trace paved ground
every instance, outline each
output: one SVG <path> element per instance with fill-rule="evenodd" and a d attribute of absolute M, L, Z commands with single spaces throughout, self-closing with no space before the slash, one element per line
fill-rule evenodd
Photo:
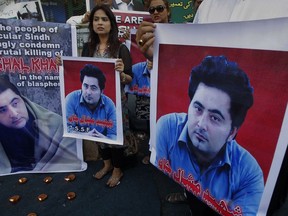
<path fill-rule="evenodd" d="M 67 182 L 63 179 L 69 173 L 38 174 L 25 174 L 5 176 L 0 177 L 0 211 L 1 216 L 25 216 L 34 211 L 39 216 L 61 216 L 65 215 L 80 216 L 88 216 L 92 215 L 99 216 L 158 216 L 160 215 L 165 216 L 183 216 L 188 215 L 189 211 L 188 207 L 184 204 L 170 204 L 164 201 L 164 198 L 167 193 L 181 191 L 181 188 L 151 165 L 145 165 L 141 163 L 140 157 L 131 160 L 129 166 L 127 164 L 123 173 L 125 173 L 120 185 L 115 188 L 111 189 L 105 186 L 108 176 L 101 180 L 96 180 L 92 178 L 92 174 L 101 167 L 101 161 L 89 161 L 87 170 L 83 172 L 75 173 L 76 179 L 72 182 Z M 9 203 L 9 198 L 18 193 L 21 197 L 19 202 L 15 204 Z M 66 198 L 67 192 L 76 192 L 76 198 L 71 201 Z M 37 196 L 43 193 L 47 194 L 48 198 L 45 201 L 39 202 Z M 50 184 L 44 184 L 43 179 L 48 176 L 52 176 L 53 180 Z M 25 177 L 29 179 L 26 184 L 18 184 L 19 177 Z"/>

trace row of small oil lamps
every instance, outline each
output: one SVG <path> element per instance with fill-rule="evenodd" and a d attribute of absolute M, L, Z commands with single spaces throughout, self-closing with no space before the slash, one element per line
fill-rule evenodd
<path fill-rule="evenodd" d="M 14 195 L 10 197 L 9 200 L 12 203 L 17 203 L 20 199 L 21 198 L 20 195 Z M 74 174 L 70 174 L 64 178 L 65 181 L 70 182 L 75 180 L 76 176 Z M 41 194 L 36 198 L 41 202 L 47 199 L 48 197 L 48 195 L 46 194 Z M 75 192 L 68 192 L 67 195 L 67 199 L 69 200 L 73 200 L 76 196 Z M 52 177 L 48 176 L 43 179 L 44 182 L 47 183 L 47 184 L 52 182 Z M 21 184 L 25 184 L 28 180 L 27 178 L 23 177 L 18 180 L 18 182 Z M 26 216 L 37 216 L 37 214 L 35 213 L 30 213 Z"/>

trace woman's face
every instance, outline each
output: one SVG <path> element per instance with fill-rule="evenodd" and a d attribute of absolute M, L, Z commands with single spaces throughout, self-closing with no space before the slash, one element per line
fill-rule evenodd
<path fill-rule="evenodd" d="M 101 35 L 109 35 L 110 29 L 111 31 L 111 23 L 109 18 L 106 14 L 101 8 L 94 13 L 93 22 L 93 28 L 94 32 L 100 36 Z"/>
<path fill-rule="evenodd" d="M 156 23 L 168 23 L 169 19 L 168 21 L 169 13 L 170 13 L 166 7 L 164 2 L 161 0 L 152 0 L 148 9 L 149 12 L 153 22 Z"/>

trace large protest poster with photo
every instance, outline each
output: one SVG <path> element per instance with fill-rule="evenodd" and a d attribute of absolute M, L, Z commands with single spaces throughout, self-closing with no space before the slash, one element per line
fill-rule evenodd
<path fill-rule="evenodd" d="M 122 111 L 121 104 L 121 95 L 120 91 L 115 89 L 120 89 L 120 80 L 119 73 L 115 71 L 115 59 L 82 58 L 70 57 L 63 57 L 63 66 L 60 71 L 61 95 L 62 108 L 63 112 L 64 136 L 100 142 L 105 143 L 123 145 Z"/>
<path fill-rule="evenodd" d="M 40 1 L 41 0 L 7 0 L 5 1 L 1 1 L 0 10 L 0 18 L 4 18 L 8 19 L 8 18 L 24 20 L 27 19 L 31 19 L 39 21 L 45 21 L 45 19 Z"/>
<path fill-rule="evenodd" d="M 6 174 L 24 172 L 47 172 L 82 171 L 86 169 L 87 165 L 83 162 L 82 141 L 69 138 L 63 138 L 63 130 L 62 115 L 60 99 L 60 87 L 58 67 L 55 62 L 56 55 L 71 55 L 72 49 L 71 29 L 69 25 L 64 24 L 46 23 L 32 20 L 0 19 L 0 68 L 1 82 L 0 105 L 1 109 L 0 126 L 0 150 L 1 158 L 0 160 L 1 174 Z"/>
<path fill-rule="evenodd" d="M 151 138 L 150 142 L 151 152 L 151 162 L 164 173 L 168 175 L 192 194 L 222 215 L 245 215 L 251 213 L 255 215 L 266 215 L 284 155 L 286 151 L 288 136 L 287 132 L 288 72 L 287 59 L 288 55 L 287 39 L 286 41 L 288 19 L 274 19 L 269 20 L 233 23 L 227 23 L 196 25 L 165 25 L 159 24 L 156 29 L 156 40 L 154 47 L 153 71 L 151 81 Z M 189 160 L 182 155 L 187 149 L 183 147 L 183 140 L 187 140 L 188 149 L 193 150 L 192 143 L 187 136 L 191 138 L 189 132 L 191 127 L 187 115 L 189 106 L 191 107 L 188 91 L 190 74 L 193 68 L 198 65 L 206 58 L 211 58 L 211 56 L 225 56 L 227 61 L 236 62 L 241 69 L 247 74 L 254 89 L 254 103 L 247 115 L 243 124 L 239 129 L 235 140 L 255 159 L 263 173 L 264 189 L 261 185 L 261 178 L 255 186 L 255 191 L 249 190 L 249 197 L 240 197 L 259 176 L 246 182 L 248 170 L 244 171 L 239 168 L 237 175 L 235 169 L 240 163 L 240 157 L 235 164 L 226 160 L 229 170 L 230 179 L 226 182 L 220 172 L 213 176 L 209 175 L 217 168 L 209 166 L 208 171 L 199 174 L 196 167 L 201 165 L 195 165 L 199 159 L 193 159 L 193 153 L 188 154 Z M 196 131 L 198 140 L 204 143 L 212 142 L 212 131 L 215 127 L 210 126 L 210 130 L 202 133 Z M 197 101 L 193 106 L 198 112 L 205 110 Z M 168 146 L 166 150 L 158 149 L 162 138 L 161 146 Z M 216 160 L 222 157 L 218 156 L 215 160 L 221 165 L 224 160 Z M 211 115 L 210 121 L 218 119 L 216 115 Z M 162 121 L 160 126 L 159 119 L 166 116 L 166 121 Z M 180 131 L 181 137 L 176 137 L 176 131 Z M 169 136 L 169 142 L 165 143 L 165 136 Z M 249 164 L 245 164 L 249 168 L 258 166 Z M 252 194 L 257 194 L 255 199 L 251 200 Z M 164 127 L 165 133 L 159 133 Z M 214 114 L 215 109 L 208 110 Z M 222 176 L 221 184 L 217 183 Z M 209 185 L 209 179 L 214 180 Z M 168 131 L 173 128 L 173 132 Z M 181 39 L 178 35 L 182 35 Z"/>

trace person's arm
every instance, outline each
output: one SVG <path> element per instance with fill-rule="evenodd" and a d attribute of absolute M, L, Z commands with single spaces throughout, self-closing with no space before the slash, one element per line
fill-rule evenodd
<path fill-rule="evenodd" d="M 85 24 L 89 22 L 90 13 L 88 10 L 86 13 L 82 15 L 74 16 L 70 17 L 66 22 L 68 24 L 74 25 L 81 24 Z"/>
<path fill-rule="evenodd" d="M 155 37 L 154 33 L 156 26 L 155 24 L 151 22 L 143 21 L 138 27 L 136 34 L 136 40 L 138 47 L 145 57 L 151 61 L 153 61 L 153 45 Z"/>
<path fill-rule="evenodd" d="M 124 67 L 125 67 L 122 59 L 120 58 L 118 59 L 116 59 L 115 66 L 114 70 L 115 68 L 115 70 L 120 73 L 120 82 L 125 85 L 126 84 L 130 83 L 132 81 L 132 77 L 128 75 L 124 72 Z"/>
<path fill-rule="evenodd" d="M 66 22 L 68 24 L 73 25 L 82 24 L 82 20 L 84 16 L 85 15 L 80 15 L 76 16 L 73 16 L 69 18 Z"/>
<path fill-rule="evenodd" d="M 118 70 L 120 73 L 120 79 L 122 84 L 127 84 L 131 82 L 133 78 L 132 65 L 132 59 L 130 53 L 130 52 L 126 46 L 127 45 L 121 44 L 119 49 L 119 53 L 118 56 L 122 61 L 124 65 L 123 71 L 122 69 Z"/>

